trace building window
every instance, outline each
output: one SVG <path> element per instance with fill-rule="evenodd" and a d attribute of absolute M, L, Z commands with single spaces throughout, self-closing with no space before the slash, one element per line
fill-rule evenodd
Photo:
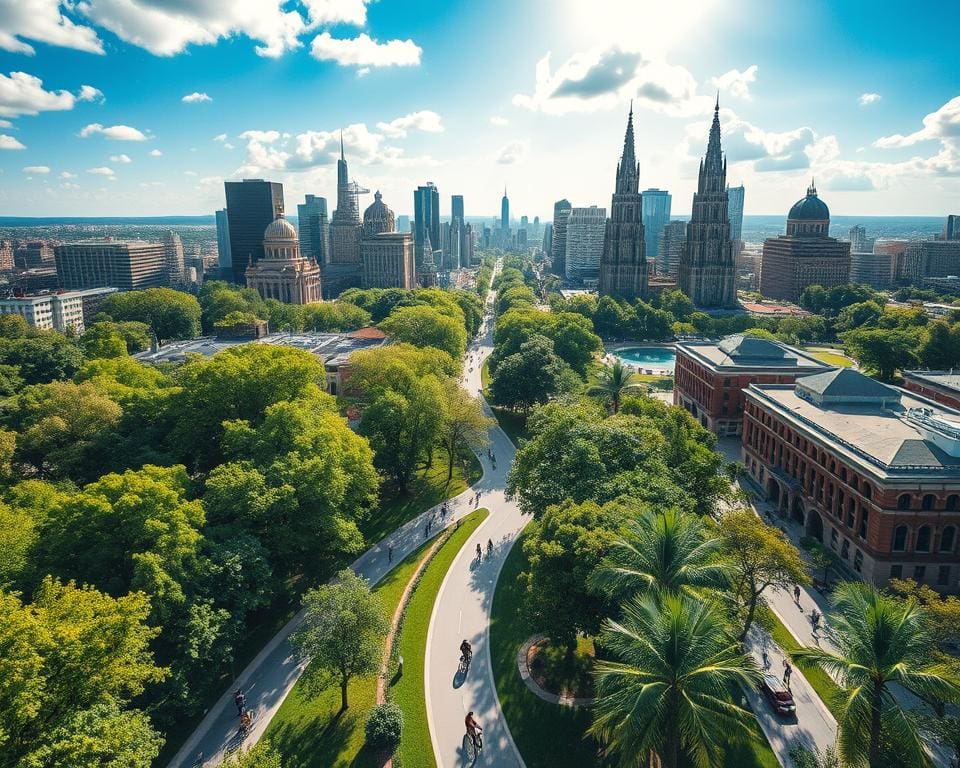
<path fill-rule="evenodd" d="M 870 499 L 872 495 L 872 487 L 867 483 L 863 483 L 862 493 L 866 499 Z"/>
<path fill-rule="evenodd" d="M 838 533 L 835 528 L 831 528 L 831 544 L 832 548 L 836 549 L 838 541 Z"/>
<path fill-rule="evenodd" d="M 849 555 L 849 548 L 850 542 L 845 538 L 841 546 L 841 550 L 840 554 L 843 559 L 848 559 Z"/>
<path fill-rule="evenodd" d="M 921 582 L 925 579 L 925 566 L 921 565 L 918 565 L 914 567 L 913 577 L 915 581 Z"/>
<path fill-rule="evenodd" d="M 955 539 L 955 528 L 952 526 L 947 526 L 942 532 L 940 540 L 940 552 L 952 552 L 954 547 Z"/>
<path fill-rule="evenodd" d="M 950 565 L 941 565 L 938 569 L 937 584 L 940 586 L 944 586 L 949 584 L 950 570 Z"/>
<path fill-rule="evenodd" d="M 899 565 L 892 565 L 890 569 L 890 579 L 898 579 L 902 578 L 903 566 L 898 564 Z"/>
<path fill-rule="evenodd" d="M 921 506 L 922 510 L 926 511 L 933 510 L 935 503 L 935 496 L 932 494 L 925 494 L 922 498 L 922 502 Z"/>
<path fill-rule="evenodd" d="M 847 470 L 845 467 L 841 467 L 840 472 L 840 476 L 841 480 L 845 482 L 847 479 Z"/>
<path fill-rule="evenodd" d="M 930 547 L 931 529 L 929 525 L 924 525 L 918 530 L 916 539 L 915 550 L 919 552 L 930 552 Z"/>
<path fill-rule="evenodd" d="M 861 550 L 857 549 L 854 556 L 853 565 L 854 569 L 858 572 L 860 572 L 862 568 L 863 559 L 863 554 Z"/>
<path fill-rule="evenodd" d="M 911 498 L 909 494 L 903 494 L 898 497 L 897 506 L 898 510 L 909 510 L 911 502 Z"/>
<path fill-rule="evenodd" d="M 901 525 L 895 528 L 893 533 L 892 548 L 895 551 L 904 551 L 906 547 L 907 530 L 907 526 Z"/>
<path fill-rule="evenodd" d="M 960 502 L 960 497 L 956 494 L 952 494 L 947 497 L 946 502 L 945 509 L 949 511 L 956 511 L 958 508 L 958 502 Z"/>
<path fill-rule="evenodd" d="M 861 512 L 861 516 L 859 530 L 859 534 L 860 538 L 866 538 L 868 528 L 869 518 L 869 510 L 866 508 L 862 508 Z"/>

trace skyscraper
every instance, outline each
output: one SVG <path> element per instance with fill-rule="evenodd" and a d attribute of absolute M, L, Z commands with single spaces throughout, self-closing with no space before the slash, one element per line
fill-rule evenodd
<path fill-rule="evenodd" d="M 863 253 L 867 251 L 866 246 L 866 232 L 865 228 L 859 225 L 856 225 L 849 230 L 849 239 L 851 246 L 851 253 Z"/>
<path fill-rule="evenodd" d="M 548 258 L 552 251 L 553 224 L 548 222 L 544 228 L 544 234 L 542 244 L 542 251 Z"/>
<path fill-rule="evenodd" d="M 646 258 L 651 259 L 656 259 L 658 254 L 658 244 L 660 234 L 663 228 L 670 220 L 672 198 L 668 191 L 655 188 L 651 188 L 642 191 L 642 209 Z"/>
<path fill-rule="evenodd" d="M 603 254 L 606 225 L 606 209 L 595 206 L 585 208 L 573 208 L 567 222 L 565 245 L 565 274 L 567 279 L 573 282 L 587 285 L 596 284 L 599 274 L 601 258 Z"/>
<path fill-rule="evenodd" d="M 636 162 L 632 107 L 631 103 L 621 159 L 617 166 L 615 190 L 612 197 L 610 218 L 606 220 L 602 256 L 599 268 L 599 293 L 630 300 L 646 297 L 648 288 L 644 233 L 642 197 L 639 191 L 639 166 Z"/>
<path fill-rule="evenodd" d="M 184 249 L 181 237 L 177 232 L 170 230 L 164 234 L 163 239 L 165 254 L 165 267 L 167 274 L 167 284 L 171 286 L 180 286 L 184 283 L 185 275 Z"/>
<path fill-rule="evenodd" d="M 464 206 L 464 200 L 463 195 L 453 195 L 451 198 L 451 220 L 458 218 L 465 223 Z"/>
<path fill-rule="evenodd" d="M 422 265 L 426 247 L 426 242 L 429 238 L 432 264 L 435 268 L 435 260 L 432 255 L 434 249 L 441 243 L 440 224 L 440 205 L 438 188 L 431 181 L 426 184 L 417 188 L 414 194 L 414 217 L 415 251 L 418 268 Z"/>
<path fill-rule="evenodd" d="M 552 271 L 559 275 L 565 275 L 566 271 L 565 263 L 567 226 L 572 209 L 570 202 L 566 198 L 554 203 L 554 211 L 552 227 L 552 238 L 550 255 L 552 263 Z"/>
<path fill-rule="evenodd" d="M 943 240 L 960 240 L 960 215 L 948 215 L 944 226 L 943 235 Z"/>
<path fill-rule="evenodd" d="M 337 163 L 338 174 L 337 207 L 329 224 L 330 240 L 330 256 L 328 264 L 356 264 L 359 270 L 360 256 L 361 223 L 359 211 L 358 196 L 363 190 L 354 182 L 350 181 L 341 135 L 341 156 Z"/>
<path fill-rule="evenodd" d="M 728 199 L 728 216 L 731 230 L 730 235 L 733 246 L 734 258 L 738 255 L 742 246 L 742 232 L 745 190 L 744 185 L 736 187 L 727 187 Z"/>
<path fill-rule="evenodd" d="M 501 201 L 501 217 L 500 228 L 504 231 L 509 231 L 510 214 L 509 211 L 509 201 L 506 186 L 504 189 L 504 194 Z"/>
<path fill-rule="evenodd" d="M 255 263 L 264 256 L 263 241 L 264 232 L 271 223 L 284 214 L 283 184 L 259 179 L 245 179 L 239 182 L 229 181 L 224 183 L 231 258 L 232 280 L 242 286 L 245 282 L 245 270 L 249 263 Z"/>
<path fill-rule="evenodd" d="M 223 275 L 229 274 L 232 270 L 232 263 L 227 209 L 219 209 L 215 213 L 218 249 L 218 265 Z"/>
<path fill-rule="evenodd" d="M 719 115 L 719 104 L 717 100 L 705 158 L 700 163 L 697 192 L 693 196 L 692 216 L 687 228 L 687 236 L 678 274 L 680 289 L 689 296 L 696 306 L 706 308 L 735 308 L 737 304 L 735 285 L 736 269 L 731 239 L 726 184 L 726 161 L 722 154 Z"/>
<path fill-rule="evenodd" d="M 687 223 L 682 221 L 671 221 L 665 225 L 658 240 L 658 253 L 655 266 L 658 275 L 676 278 L 679 270 L 679 264 L 685 244 L 686 239 Z"/>
<path fill-rule="evenodd" d="M 302 257 L 315 260 L 319 265 L 329 261 L 329 225 L 327 203 L 325 198 L 309 194 L 305 196 L 305 202 L 297 206 L 298 214 L 300 253 Z"/>

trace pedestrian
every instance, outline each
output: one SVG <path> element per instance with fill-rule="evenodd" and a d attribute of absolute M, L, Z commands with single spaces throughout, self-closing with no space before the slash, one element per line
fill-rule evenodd
<path fill-rule="evenodd" d="M 798 606 L 800 605 L 800 597 L 801 591 L 799 585 L 795 584 L 793 589 L 794 597 L 795 601 Z"/>
<path fill-rule="evenodd" d="M 425 524 L 424 533 L 424 540 L 428 539 L 429 535 L 429 524 L 428 522 L 426 526 Z"/>
<path fill-rule="evenodd" d="M 770 661 L 768 653 L 766 649 L 762 649 L 762 658 L 764 670 L 770 670 Z"/>
<path fill-rule="evenodd" d="M 392 545 L 388 545 L 388 563 L 392 563 L 393 559 L 393 549 Z"/>
<path fill-rule="evenodd" d="M 233 698 L 238 711 L 238 716 L 242 714 L 244 709 L 245 700 L 245 696 L 239 687 L 235 692 Z"/>
<path fill-rule="evenodd" d="M 788 660 L 785 657 L 783 661 L 784 666 L 783 681 L 786 685 L 789 692 L 790 688 L 790 683 L 792 672 L 792 667 Z"/>

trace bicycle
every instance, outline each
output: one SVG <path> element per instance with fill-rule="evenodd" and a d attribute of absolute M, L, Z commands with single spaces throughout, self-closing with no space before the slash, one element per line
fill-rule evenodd
<path fill-rule="evenodd" d="M 467 735 L 467 742 L 468 746 L 467 753 L 471 760 L 476 760 L 483 748 L 482 733 L 482 729 L 478 727 L 472 735 L 468 730 Z"/>

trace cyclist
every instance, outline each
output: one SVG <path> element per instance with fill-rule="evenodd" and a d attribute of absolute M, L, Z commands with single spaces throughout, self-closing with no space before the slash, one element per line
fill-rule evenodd
<path fill-rule="evenodd" d="M 459 649 L 461 653 L 461 661 L 468 663 L 472 657 L 472 647 L 468 640 L 464 639 L 460 645 Z"/>
<path fill-rule="evenodd" d="M 470 738 L 475 749 L 479 751 L 480 747 L 479 734 L 482 733 L 482 729 L 474 718 L 474 714 L 472 710 L 465 716 L 465 725 L 467 734 Z"/>
<path fill-rule="evenodd" d="M 480 543 L 477 543 L 476 548 L 476 558 L 479 563 L 482 559 L 482 548 Z"/>
<path fill-rule="evenodd" d="M 492 540 L 493 539 L 488 539 L 487 545 L 487 549 L 488 559 L 492 554 L 494 546 Z"/>
<path fill-rule="evenodd" d="M 252 722 L 252 716 L 249 709 L 243 712 L 240 716 L 240 730 L 241 734 L 245 734 L 249 732 Z"/>

